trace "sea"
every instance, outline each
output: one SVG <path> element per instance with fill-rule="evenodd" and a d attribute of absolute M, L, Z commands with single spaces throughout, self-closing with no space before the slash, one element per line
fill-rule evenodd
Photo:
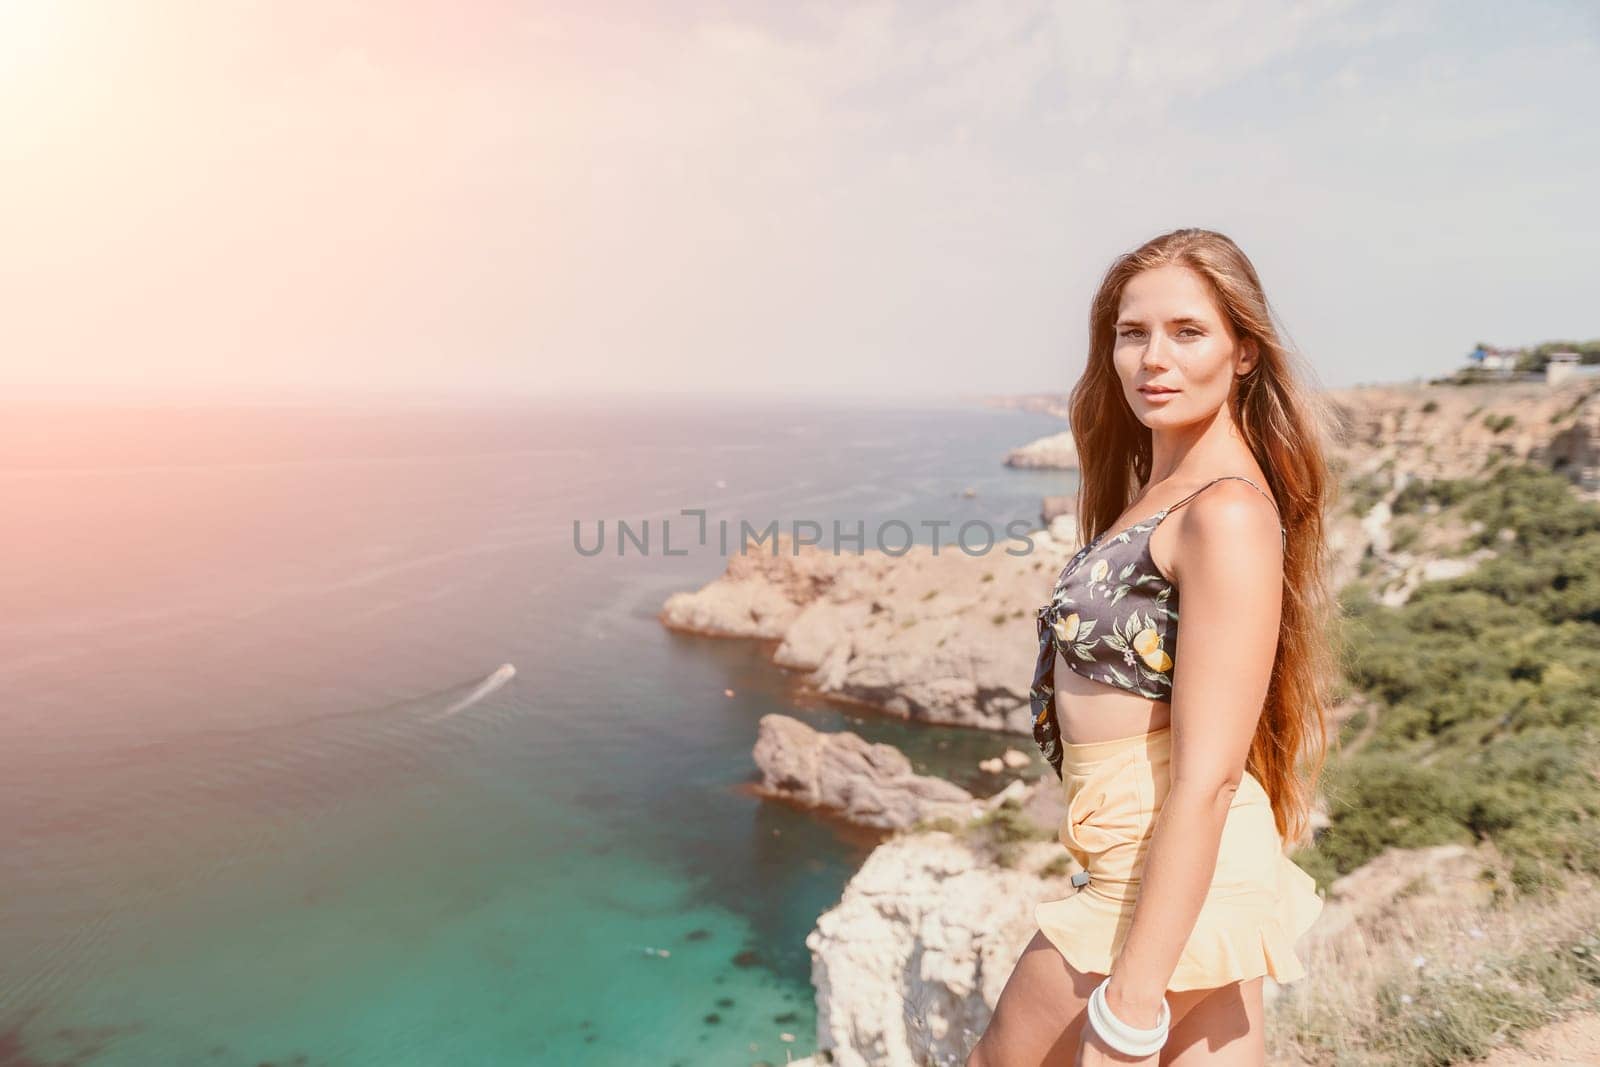
<path fill-rule="evenodd" d="M 725 572 L 717 524 L 808 521 L 874 530 L 897 518 L 925 545 L 928 519 L 1037 527 L 1041 497 L 1073 490 L 1072 474 L 1006 469 L 1005 451 L 1065 427 L 1057 418 L 970 403 L 629 397 L 472 404 L 420 402 L 32 404 L 6 409 L 0 429 L 0 830 L 0 1067 L 360 1067 L 574 1064 L 714 1067 L 787 1062 L 817 1049 L 808 935 L 877 839 L 751 791 L 758 719 L 773 712 L 900 746 L 920 769 L 989 793 L 976 762 L 1007 747 L 997 734 L 921 725 L 804 696 L 765 643 L 674 633 L 657 619 L 665 598 Z"/>

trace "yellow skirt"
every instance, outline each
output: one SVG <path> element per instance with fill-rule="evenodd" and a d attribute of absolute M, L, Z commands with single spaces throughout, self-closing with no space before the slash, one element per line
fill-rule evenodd
<path fill-rule="evenodd" d="M 1040 929 L 1078 971 L 1107 975 L 1128 931 L 1155 819 L 1170 788 L 1171 726 L 1153 732 L 1099 742 L 1063 745 L 1062 775 L 1067 807 L 1058 837 L 1082 869 L 1074 883 L 1087 879 L 1070 897 L 1037 903 L 1034 914 Z M 1268 974 L 1278 983 L 1295 982 L 1307 973 L 1292 946 L 1323 910 L 1314 879 L 1286 856 L 1264 786 L 1246 771 L 1227 815 L 1212 885 L 1168 986 L 1169 991 L 1212 988 Z"/>

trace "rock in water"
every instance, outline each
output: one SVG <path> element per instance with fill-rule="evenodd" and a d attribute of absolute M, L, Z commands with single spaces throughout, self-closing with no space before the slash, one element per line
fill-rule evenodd
<path fill-rule="evenodd" d="M 761 791 L 832 811 L 860 825 L 886 829 L 907 829 L 921 820 L 947 816 L 964 820 L 980 810 L 974 796 L 945 779 L 915 774 L 908 758 L 891 745 L 869 743 L 854 733 L 822 733 L 789 716 L 769 714 L 762 717 L 753 756 L 763 775 Z"/>

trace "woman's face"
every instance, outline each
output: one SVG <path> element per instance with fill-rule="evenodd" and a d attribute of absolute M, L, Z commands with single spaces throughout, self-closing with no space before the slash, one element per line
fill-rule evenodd
<path fill-rule="evenodd" d="M 1229 403 L 1236 378 L 1253 367 L 1253 346 L 1241 346 L 1203 278 L 1185 266 L 1169 265 L 1138 273 L 1124 286 L 1115 327 L 1113 360 L 1126 400 L 1140 421 L 1153 429 L 1177 427 L 1208 418 Z"/>

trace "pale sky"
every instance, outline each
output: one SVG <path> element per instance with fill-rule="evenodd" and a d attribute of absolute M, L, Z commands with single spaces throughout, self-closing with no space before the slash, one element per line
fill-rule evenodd
<path fill-rule="evenodd" d="M 1228 232 L 1252 258 L 1291 337 L 1326 386 L 1444 373 L 1480 339 L 1503 345 L 1600 336 L 1600 8 L 1591 3 L 1195 2 L 798 4 L 367 2 L 0 0 L 0 384 L 9 390 L 432 391 L 510 396 L 608 389 L 839 395 L 1065 391 L 1081 371 L 1091 289 L 1114 256 L 1171 227 L 1201 225 Z"/>

